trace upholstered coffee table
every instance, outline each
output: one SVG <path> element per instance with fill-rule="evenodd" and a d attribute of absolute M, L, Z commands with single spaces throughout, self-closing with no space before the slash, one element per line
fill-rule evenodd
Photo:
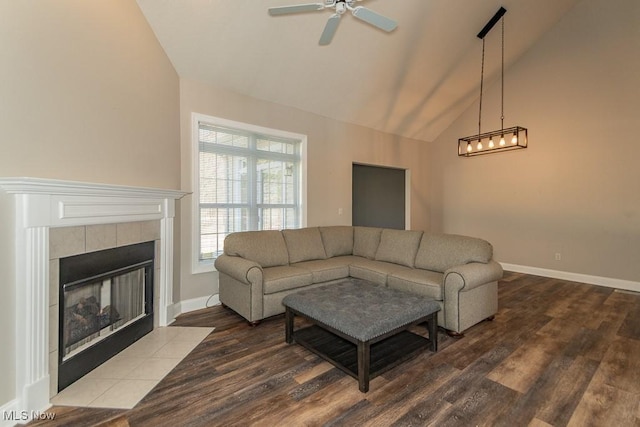
<path fill-rule="evenodd" d="M 360 392 L 368 392 L 370 380 L 416 355 L 425 348 L 437 352 L 437 313 L 440 309 L 438 303 L 425 297 L 391 289 L 358 279 L 345 279 L 344 281 L 291 294 L 284 298 L 286 330 L 286 342 L 290 344 L 294 341 L 315 353 L 358 380 Z M 429 338 L 407 331 L 410 327 L 427 321 Z M 309 320 L 312 325 L 294 331 L 294 315 L 299 315 Z"/>

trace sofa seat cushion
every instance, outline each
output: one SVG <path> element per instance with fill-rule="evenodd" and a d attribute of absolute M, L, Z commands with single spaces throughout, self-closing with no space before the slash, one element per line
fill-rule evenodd
<path fill-rule="evenodd" d="M 263 294 L 270 294 L 286 290 L 294 289 L 312 284 L 313 277 L 311 271 L 297 267 L 289 266 L 277 266 L 263 269 Z"/>
<path fill-rule="evenodd" d="M 387 286 L 387 276 L 391 273 L 400 270 L 409 268 L 400 265 L 358 257 L 353 257 L 353 261 L 349 268 L 349 275 L 352 277 L 369 281 L 377 284 Z"/>
<path fill-rule="evenodd" d="M 291 265 L 294 267 L 302 268 L 311 272 L 313 283 L 320 283 L 338 279 L 349 277 L 349 270 L 350 260 L 344 258 L 350 258 L 348 257 L 338 257 L 324 260 L 307 261 Z"/>
<path fill-rule="evenodd" d="M 443 278 L 444 274 L 437 272 L 427 270 L 415 269 L 405 269 L 395 271 L 388 276 L 388 287 L 432 298 L 436 300 L 443 301 Z"/>

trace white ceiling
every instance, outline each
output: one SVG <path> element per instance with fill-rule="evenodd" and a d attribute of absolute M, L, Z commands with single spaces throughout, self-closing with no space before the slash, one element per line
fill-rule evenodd
<path fill-rule="evenodd" d="M 331 11 L 324 11 L 273 17 L 266 12 L 269 7 L 314 2 L 305 0 L 136 0 L 180 77 L 202 81 L 256 98 L 297 108 L 323 116 L 419 140 L 432 141 L 476 99 L 479 93 L 481 48 L 483 43 L 475 36 L 502 5 L 505 9 L 506 67 L 512 64 L 566 13 L 579 0 L 365 0 L 358 4 L 398 21 L 398 28 L 388 34 L 345 13 L 331 45 L 319 47 L 318 40 Z M 486 38 L 485 84 L 499 77 L 500 57 L 500 26 L 496 25 Z"/>

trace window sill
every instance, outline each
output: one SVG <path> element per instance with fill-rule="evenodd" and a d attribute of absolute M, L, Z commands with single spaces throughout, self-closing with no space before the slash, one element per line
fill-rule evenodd
<path fill-rule="evenodd" d="M 191 273 L 194 274 L 201 274 L 205 273 L 216 272 L 215 266 L 213 261 L 209 262 L 199 262 L 196 264 L 192 266 L 192 269 Z"/>

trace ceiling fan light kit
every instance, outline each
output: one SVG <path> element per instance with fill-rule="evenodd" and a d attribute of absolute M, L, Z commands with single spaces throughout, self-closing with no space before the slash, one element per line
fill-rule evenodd
<path fill-rule="evenodd" d="M 397 27 L 397 23 L 391 19 L 362 6 L 354 6 L 355 3 L 363 0 L 327 0 L 323 3 L 311 3 L 287 6 L 272 7 L 268 9 L 270 15 L 276 16 L 299 13 L 322 11 L 326 9 L 332 9 L 336 12 L 330 16 L 321 35 L 319 42 L 320 45 L 328 45 L 331 41 L 337 30 L 340 18 L 348 9 L 353 16 L 375 27 L 387 32 L 391 32 Z"/>
<path fill-rule="evenodd" d="M 508 151 L 527 148 L 528 146 L 528 131 L 525 127 L 517 126 L 508 128 L 504 128 L 504 16 L 506 9 L 501 7 L 476 36 L 482 40 L 482 58 L 480 88 L 478 133 L 474 135 L 458 139 L 458 156 L 463 157 L 468 157 L 504 151 Z M 485 48 L 485 37 L 499 20 L 502 24 L 502 44 L 501 73 L 501 128 L 498 130 L 482 133 L 481 128 L 483 91 Z"/>

